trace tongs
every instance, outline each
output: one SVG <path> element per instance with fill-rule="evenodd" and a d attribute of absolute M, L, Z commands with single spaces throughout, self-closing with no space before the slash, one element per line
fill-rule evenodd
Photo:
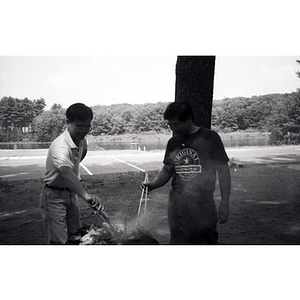
<path fill-rule="evenodd" d="M 141 211 L 142 202 L 144 201 L 144 216 L 146 216 L 147 203 L 148 197 L 148 186 L 144 187 L 146 188 L 142 188 L 142 192 L 141 194 L 139 206 L 138 210 L 136 226 L 138 226 L 139 219 Z M 148 174 L 146 171 L 144 182 L 148 182 Z"/>

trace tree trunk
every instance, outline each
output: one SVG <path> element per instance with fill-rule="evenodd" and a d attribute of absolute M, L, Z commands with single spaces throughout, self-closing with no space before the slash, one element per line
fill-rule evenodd
<path fill-rule="evenodd" d="M 177 56 L 176 73 L 175 102 L 186 102 L 192 106 L 194 117 L 194 124 L 211 129 L 211 116 L 213 96 L 214 71 L 215 67 L 215 56 Z"/>

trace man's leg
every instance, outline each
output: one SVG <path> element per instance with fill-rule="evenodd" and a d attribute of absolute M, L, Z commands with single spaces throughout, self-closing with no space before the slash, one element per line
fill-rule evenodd
<path fill-rule="evenodd" d="M 78 198 L 76 194 L 75 193 L 71 193 L 70 202 L 68 206 L 67 219 L 68 235 L 68 239 L 70 243 L 79 243 L 79 240 L 77 240 L 77 237 L 79 233 L 81 228 L 80 215 L 80 211 Z"/>
<path fill-rule="evenodd" d="M 218 220 L 215 205 L 196 205 L 191 207 L 192 218 L 190 223 L 192 227 L 193 235 L 193 244 L 207 244 L 211 245 L 213 244 L 217 244 L 218 238 L 217 224 Z"/>
<path fill-rule="evenodd" d="M 44 223 L 45 235 L 47 244 L 66 244 L 68 238 L 66 218 L 67 211 L 66 202 L 69 200 L 64 197 L 62 192 L 58 190 L 54 190 L 49 188 L 45 188 L 41 202 L 42 215 Z"/>
<path fill-rule="evenodd" d="M 40 194 L 40 205 L 41 213 L 43 221 L 44 233 L 45 234 L 46 244 L 50 244 L 50 230 L 49 225 L 46 208 L 46 202 L 45 189 L 43 189 Z"/>
<path fill-rule="evenodd" d="M 169 200 L 168 207 L 168 219 L 171 236 L 170 239 L 170 244 L 177 245 L 186 245 L 191 244 L 191 235 L 190 233 L 188 220 L 187 220 L 184 207 L 178 203 L 177 199 L 173 198 Z"/>
<path fill-rule="evenodd" d="M 170 244 L 173 245 L 187 245 L 191 243 L 191 241 L 189 237 L 184 231 L 183 227 L 178 223 L 174 222 L 174 220 L 171 220 L 171 222 L 169 218 L 169 224 L 171 236 L 170 239 Z"/>

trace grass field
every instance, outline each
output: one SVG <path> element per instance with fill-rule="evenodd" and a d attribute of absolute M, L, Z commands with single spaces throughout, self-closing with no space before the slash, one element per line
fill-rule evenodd
<path fill-rule="evenodd" d="M 299 180 L 300 164 L 250 164 L 240 168 L 231 169 L 232 181 L 231 206 L 231 216 L 227 223 L 219 226 L 220 237 L 219 244 L 240 245 L 283 245 L 300 244 L 300 191 Z M 44 244 L 42 221 L 38 207 L 39 203 L 39 194 L 42 187 L 42 178 L 33 180 L 18 180 L 0 181 L 0 224 L 1 228 L 0 237 L 0 244 L 8 245 Z M 84 177 L 86 186 L 89 191 L 100 196 L 114 223 L 135 222 L 137 214 L 140 196 L 139 184 L 144 178 L 144 174 L 140 172 L 127 172 L 123 173 L 108 174 Z M 170 184 L 151 192 L 147 207 L 147 213 L 143 224 L 161 244 L 169 244 L 169 233 L 167 219 L 167 201 Z M 101 222 L 98 217 L 90 213 L 91 209 L 81 200 L 82 222 L 88 225 Z M 218 186 L 214 197 L 217 204 L 221 200 Z M 153 171 L 149 173 L 150 179 L 154 177 L 157 172 Z"/>

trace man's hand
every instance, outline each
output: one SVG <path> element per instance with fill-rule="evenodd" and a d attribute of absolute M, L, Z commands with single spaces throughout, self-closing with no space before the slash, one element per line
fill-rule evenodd
<path fill-rule="evenodd" d="M 228 221 L 229 217 L 229 203 L 222 203 L 222 201 L 219 207 L 218 214 L 219 223 L 222 224 L 226 223 Z"/>
<path fill-rule="evenodd" d="M 85 199 L 89 204 L 92 208 L 99 210 L 102 206 L 100 198 L 94 195 L 88 195 Z"/>
<path fill-rule="evenodd" d="M 150 186 L 150 182 L 143 181 L 140 186 L 141 191 L 142 190 L 144 190 L 144 192 L 146 192 L 146 188 L 149 188 L 147 190 L 149 194 L 150 189 L 151 191 Z"/>

